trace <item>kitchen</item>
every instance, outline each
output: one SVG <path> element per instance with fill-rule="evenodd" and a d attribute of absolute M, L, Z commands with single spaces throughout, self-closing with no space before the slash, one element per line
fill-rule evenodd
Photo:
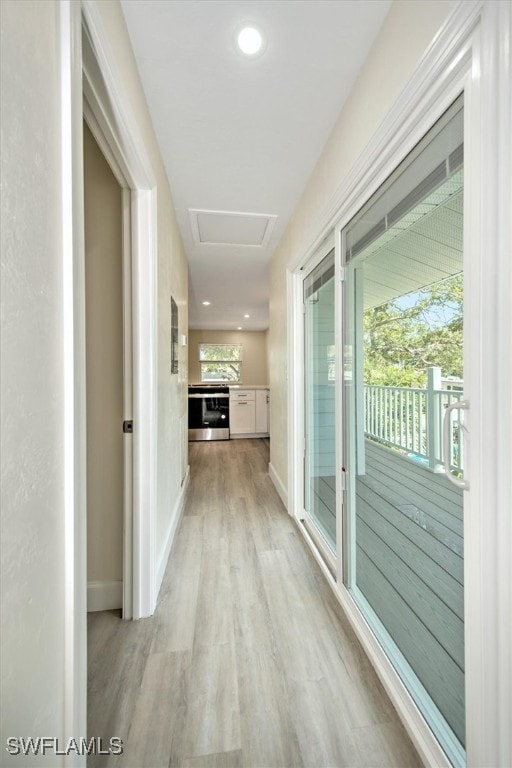
<path fill-rule="evenodd" d="M 233 331 L 190 329 L 188 341 L 189 363 L 189 411 L 188 415 L 189 441 L 224 440 L 242 438 L 269 438 L 269 414 L 270 394 L 268 384 L 267 331 Z"/>

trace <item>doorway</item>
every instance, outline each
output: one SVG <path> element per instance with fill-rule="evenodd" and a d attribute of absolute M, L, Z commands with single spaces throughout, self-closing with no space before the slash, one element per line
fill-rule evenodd
<path fill-rule="evenodd" d="M 334 249 L 305 277 L 303 287 L 304 315 L 304 500 L 305 522 L 324 545 L 327 557 L 336 553 L 336 448 L 335 417 L 336 395 L 335 366 L 335 306 Z"/>
<path fill-rule="evenodd" d="M 123 617 L 130 611 L 124 603 L 124 533 L 125 505 L 131 504 L 131 494 L 127 491 L 131 484 L 131 453 L 125 450 L 125 442 L 131 439 L 131 434 L 123 434 L 123 424 L 131 414 L 131 366 L 125 343 L 125 319 L 130 317 L 130 297 L 124 289 L 123 191 L 107 162 L 90 129 L 84 121 L 84 221 L 85 243 L 86 371 L 87 451 L 87 574 L 89 611 L 123 609 Z"/>
<path fill-rule="evenodd" d="M 344 358 L 344 440 L 347 469 L 347 492 L 344 519 L 344 582 L 357 605 L 453 764 L 464 764 L 465 735 L 464 554 L 465 457 L 464 452 L 463 243 L 463 102 L 459 97 L 382 186 L 341 232 L 346 271 L 344 334 L 345 349 L 353 352 Z"/>

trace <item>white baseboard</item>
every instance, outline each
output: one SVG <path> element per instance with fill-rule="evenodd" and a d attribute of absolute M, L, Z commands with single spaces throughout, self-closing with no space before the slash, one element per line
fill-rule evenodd
<path fill-rule="evenodd" d="M 287 511 L 288 509 L 288 495 L 287 490 L 284 484 L 271 463 L 269 463 L 269 475 L 284 505 Z"/>
<path fill-rule="evenodd" d="M 269 437 L 269 432 L 265 433 L 247 433 L 236 434 L 230 433 L 230 440 L 237 439 L 252 439 L 254 438 L 265 439 Z"/>
<path fill-rule="evenodd" d="M 155 594 L 158 595 L 160 589 L 167 564 L 176 532 L 182 517 L 187 492 L 190 478 L 190 467 L 187 467 L 187 471 L 184 479 L 181 488 L 177 501 L 170 520 L 165 539 L 165 545 L 158 560 L 156 574 Z"/>
<path fill-rule="evenodd" d="M 95 581 L 87 583 L 87 611 L 92 612 L 119 609 L 122 609 L 123 589 L 123 583 L 120 579 L 119 581 Z"/>

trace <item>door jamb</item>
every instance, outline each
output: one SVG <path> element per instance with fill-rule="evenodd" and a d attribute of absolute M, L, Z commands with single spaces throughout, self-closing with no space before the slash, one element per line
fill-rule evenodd
<path fill-rule="evenodd" d="M 98 10 L 93 2 L 82 0 L 82 26 L 86 45 L 82 56 L 83 76 L 83 94 L 91 127 L 114 173 L 126 191 L 123 196 L 124 239 L 129 238 L 131 257 L 131 272 L 133 411 L 133 513 L 125 521 L 128 527 L 124 545 L 123 601 L 124 615 L 136 619 L 151 615 L 156 604 L 155 559 L 156 439 L 156 212 L 156 182 L 142 141 L 137 132 L 136 123 L 120 92 L 119 84 L 107 39 Z M 124 279 L 126 289 L 127 272 L 125 268 Z"/>
<path fill-rule="evenodd" d="M 155 575 L 156 569 L 155 549 L 156 437 L 156 356 L 155 352 L 156 330 L 155 260 L 156 200 L 156 184 L 143 144 L 136 132 L 136 124 L 123 101 L 100 17 L 94 3 L 82 0 L 82 27 L 85 45 L 82 56 L 84 114 L 93 134 L 123 190 L 123 291 L 131 305 L 132 335 L 125 321 L 124 341 L 125 351 L 132 356 L 132 371 L 133 393 L 125 389 L 125 405 L 132 400 L 132 413 L 125 412 L 125 419 L 133 418 L 135 428 L 132 439 L 125 439 L 125 467 L 133 451 L 132 482 L 124 485 L 132 492 L 133 504 L 126 503 L 124 524 L 123 561 L 123 617 L 136 619 L 151 615 L 156 601 Z"/>

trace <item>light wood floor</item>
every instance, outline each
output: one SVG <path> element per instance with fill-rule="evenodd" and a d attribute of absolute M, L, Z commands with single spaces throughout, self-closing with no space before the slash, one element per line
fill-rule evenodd
<path fill-rule="evenodd" d="M 89 757 L 89 765 L 141 768 L 297 768 L 304 766 L 315 768 L 420 766 L 420 762 L 390 702 L 293 521 L 287 515 L 268 476 L 268 441 L 256 439 L 190 444 L 191 483 L 185 512 L 166 572 L 154 617 L 137 622 L 122 622 L 115 611 L 89 615 L 89 736 L 102 736 L 105 745 L 112 735 L 124 739 L 124 755 Z"/>

